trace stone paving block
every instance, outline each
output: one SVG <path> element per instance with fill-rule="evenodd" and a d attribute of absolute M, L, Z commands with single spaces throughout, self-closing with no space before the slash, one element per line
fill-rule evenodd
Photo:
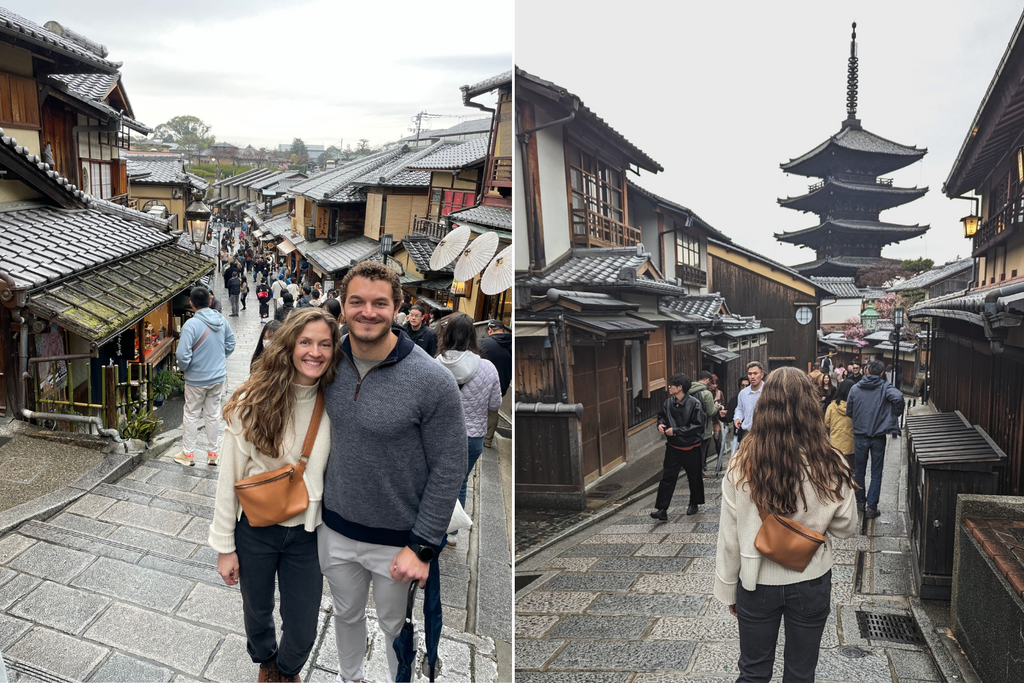
<path fill-rule="evenodd" d="M 94 494 L 119 501 L 126 501 L 133 502 L 144 505 L 149 503 L 153 496 L 141 493 L 114 485 L 106 484 L 99 484 L 93 490 Z"/>
<path fill-rule="evenodd" d="M 144 551 L 153 551 L 172 556 L 184 558 L 190 557 L 196 549 L 197 544 L 165 535 L 130 526 L 120 526 L 108 538 L 113 541 L 129 545 Z"/>
<path fill-rule="evenodd" d="M 453 681 L 469 681 L 474 680 L 472 670 L 472 653 L 469 645 L 442 636 L 437 653 L 442 664 L 440 677 L 445 677 Z M 367 671 L 367 679 L 372 680 L 386 680 L 382 665 L 378 670 L 380 674 L 374 676 L 374 659 L 384 665 L 384 657 L 382 652 L 378 655 L 376 648 L 383 648 L 383 636 L 378 629 L 374 642 L 374 647 Z M 426 652 L 421 645 L 420 652 Z"/>
<path fill-rule="evenodd" d="M 888 654 L 899 680 L 911 679 L 925 681 L 938 681 L 942 680 L 931 656 L 924 652 L 917 652 L 890 648 Z"/>
<path fill-rule="evenodd" d="M 210 521 L 203 518 L 193 518 L 186 526 L 183 530 L 178 533 L 178 537 L 202 545 L 207 543 L 210 525 Z"/>
<path fill-rule="evenodd" d="M 652 520 L 652 523 L 646 524 L 617 524 L 611 525 L 602 530 L 600 533 L 605 534 L 645 534 L 651 531 L 654 531 L 658 524 Z"/>
<path fill-rule="evenodd" d="M 513 585 L 510 579 L 511 567 L 503 561 L 496 561 L 481 556 L 478 560 L 477 593 L 477 618 L 475 632 L 479 635 L 505 642 L 512 642 L 514 613 L 513 607 L 514 597 Z"/>
<path fill-rule="evenodd" d="M 616 615 L 612 616 L 596 615 L 570 615 L 565 617 L 553 628 L 548 637 L 554 639 L 635 639 L 640 637 L 652 622 L 651 618 L 643 616 L 632 616 Z"/>
<path fill-rule="evenodd" d="M 665 534 L 656 533 L 640 534 L 609 534 L 599 533 L 583 541 L 580 545 L 607 544 L 634 544 L 657 543 L 663 539 Z"/>
<path fill-rule="evenodd" d="M 199 676 L 211 655 L 220 644 L 221 636 L 214 631 L 136 607 L 114 602 L 85 633 L 86 638 L 109 645 L 128 654 L 150 659 L 194 676 Z"/>
<path fill-rule="evenodd" d="M 171 680 L 174 672 L 169 669 L 162 667 L 130 657 L 119 652 L 114 652 L 92 676 L 90 680 L 98 683 L 102 682 L 121 683 L 165 683 Z"/>
<path fill-rule="evenodd" d="M 628 673 L 600 672 L 587 671 L 583 672 L 541 672 L 517 671 L 515 675 L 515 683 L 624 683 L 630 678 Z"/>
<path fill-rule="evenodd" d="M 460 608 L 466 608 L 469 585 L 469 578 L 462 579 L 455 577 L 442 575 L 440 578 L 440 589 L 442 605 Z"/>
<path fill-rule="evenodd" d="M 692 533 L 696 525 L 696 522 L 688 521 L 677 521 L 662 524 L 656 528 L 656 531 L 668 534 L 687 533 Z M 674 538 L 670 537 L 663 540 L 674 542 Z"/>
<path fill-rule="evenodd" d="M 597 593 L 562 591 L 549 591 L 545 590 L 530 593 L 518 600 L 516 606 L 517 613 L 539 613 L 543 614 L 554 613 L 583 613 L 597 596 Z"/>
<path fill-rule="evenodd" d="M 242 601 L 240 591 L 214 587 L 199 582 L 189 594 L 176 613 L 176 617 L 200 622 L 216 626 L 238 633 L 244 633 L 244 625 Z"/>
<path fill-rule="evenodd" d="M 666 543 L 648 543 L 643 545 L 635 554 L 636 557 L 674 557 L 682 547 L 682 544 Z"/>
<path fill-rule="evenodd" d="M 691 642 L 658 642 L 644 641 L 616 642 L 579 640 L 569 642 L 549 666 L 558 669 L 616 670 L 636 672 L 660 669 L 683 670 L 687 668 L 695 650 L 695 644 Z"/>
<path fill-rule="evenodd" d="M 678 573 L 684 571 L 689 563 L 689 558 L 637 557 L 606 557 L 599 560 L 589 571 L 594 572 L 600 572 L 604 571 L 613 572 L 664 573 Z"/>
<path fill-rule="evenodd" d="M 335 683 L 337 678 L 337 674 L 333 672 L 329 672 L 323 669 L 314 667 L 308 678 L 303 678 L 309 683 Z"/>
<path fill-rule="evenodd" d="M 679 554 L 680 557 L 714 557 L 717 553 L 717 545 L 713 544 L 685 543 Z"/>
<path fill-rule="evenodd" d="M 186 474 L 179 469 L 179 471 L 161 470 L 148 480 L 148 484 L 159 487 L 174 489 L 185 492 L 192 491 L 196 486 L 196 477 L 191 476 Z"/>
<path fill-rule="evenodd" d="M 733 617 L 729 619 L 698 617 L 666 617 L 659 620 L 655 625 L 648 639 L 653 640 L 683 640 L 699 642 L 729 640 L 738 640 L 738 624 L 737 619 Z"/>
<path fill-rule="evenodd" d="M 155 496 L 161 493 L 164 489 L 164 487 L 154 485 L 130 479 L 121 479 L 115 484 L 119 487 L 142 494 L 150 496 Z"/>
<path fill-rule="evenodd" d="M 83 536 L 79 533 L 42 523 L 30 521 L 20 528 L 24 533 L 40 540 L 81 551 L 93 555 L 113 558 L 132 563 L 136 562 L 142 556 L 141 552 L 129 550 L 107 544 L 88 536 Z"/>
<path fill-rule="evenodd" d="M 830 537 L 830 539 L 833 550 L 847 550 L 870 549 L 871 545 L 871 538 L 858 534 L 846 539 Z"/>
<path fill-rule="evenodd" d="M 107 649 L 61 633 L 40 627 L 35 627 L 5 652 L 11 656 L 76 681 L 83 681 L 108 653 Z"/>
<path fill-rule="evenodd" d="M 859 683 L 873 683 L 877 681 L 891 681 L 891 674 L 888 660 L 883 650 L 870 651 L 867 656 L 856 659 L 852 659 L 841 656 L 837 650 L 821 650 L 815 676 L 818 679 Z M 776 658 L 778 667 L 781 658 Z"/>
<path fill-rule="evenodd" d="M 712 573 L 715 571 L 716 561 L 715 557 L 699 557 L 692 559 L 687 571 L 690 573 Z"/>
<path fill-rule="evenodd" d="M 204 567 L 199 567 L 169 559 L 146 555 L 138 562 L 139 566 L 157 570 L 173 576 L 185 577 L 219 586 L 223 586 L 223 581 L 217 572 L 215 565 Z"/>
<path fill-rule="evenodd" d="M 579 545 L 569 549 L 561 554 L 564 557 L 590 557 L 613 556 L 630 556 L 642 546 L 639 542 L 632 544 L 603 544 Z"/>
<path fill-rule="evenodd" d="M 217 479 L 199 479 L 191 491 L 193 493 L 204 496 L 216 497 Z"/>
<path fill-rule="evenodd" d="M 201 546 L 191 555 L 190 559 L 194 561 L 201 562 L 215 566 L 216 565 L 219 554 L 211 548 L 207 546 Z"/>
<path fill-rule="evenodd" d="M 0 610 L 4 610 L 35 588 L 42 580 L 26 574 L 17 574 L 13 579 L 0 588 Z"/>
<path fill-rule="evenodd" d="M 229 633 L 225 638 L 223 643 L 204 673 L 204 677 L 209 680 L 227 683 L 233 683 L 239 681 L 251 681 L 257 678 L 259 671 L 259 665 L 252 662 L 246 650 L 246 637 Z"/>
<path fill-rule="evenodd" d="M 734 618 L 727 608 L 729 607 L 716 599 L 709 596 L 707 599 L 706 606 L 701 615 L 707 617 Z"/>
<path fill-rule="evenodd" d="M 47 524 L 70 530 L 84 533 L 98 537 L 106 537 L 116 526 L 100 521 L 66 512 L 47 520 Z"/>
<path fill-rule="evenodd" d="M 215 498 L 190 492 L 173 489 L 167 489 L 160 495 L 164 498 L 185 503 L 190 503 L 200 505 L 207 507 L 215 507 Z"/>
<path fill-rule="evenodd" d="M 174 609 L 193 586 L 193 581 L 176 576 L 106 558 L 101 558 L 72 582 L 74 586 L 84 588 L 166 613 Z"/>
<path fill-rule="evenodd" d="M 685 544 L 687 543 L 708 544 L 717 544 L 717 534 L 705 533 L 686 532 L 684 533 L 675 533 L 668 536 L 665 540 L 665 542 Z"/>
<path fill-rule="evenodd" d="M 852 550 L 833 550 L 833 559 L 835 564 L 841 564 L 852 565 L 856 564 L 856 551 Z"/>
<path fill-rule="evenodd" d="M 704 605 L 705 600 L 704 596 L 670 595 L 652 595 L 644 594 L 634 595 L 612 594 L 602 594 L 594 601 L 587 610 L 588 613 L 644 615 L 697 616 Z"/>
<path fill-rule="evenodd" d="M 209 520 L 213 519 L 214 508 L 210 506 L 193 503 L 174 500 L 161 496 L 156 496 L 150 502 L 150 506 L 155 509 L 171 511 L 190 516 L 201 517 Z"/>
<path fill-rule="evenodd" d="M 598 561 L 599 558 L 575 557 L 570 558 L 562 557 L 557 557 L 546 561 L 541 568 L 563 569 L 567 571 L 578 572 L 585 572 Z"/>
<path fill-rule="evenodd" d="M 173 536 L 180 532 L 190 520 L 189 516 L 181 513 L 156 508 L 127 501 L 119 501 L 99 516 L 100 520 L 122 525 L 132 526 Z"/>
<path fill-rule="evenodd" d="M 86 517 L 94 518 L 103 512 L 117 501 L 113 498 L 109 498 L 92 493 L 88 493 L 67 508 L 67 512 Z"/>
<path fill-rule="evenodd" d="M 12 644 L 33 627 L 31 622 L 25 621 L 0 613 L 0 652 L 8 650 Z"/>
<path fill-rule="evenodd" d="M 712 533 L 717 534 L 719 527 L 719 522 L 700 522 L 696 524 L 694 532 L 699 533 Z"/>
<path fill-rule="evenodd" d="M 600 573 L 588 574 L 563 573 L 544 584 L 543 588 L 547 590 L 592 591 L 619 591 L 628 590 L 639 575 L 635 573 Z"/>
<path fill-rule="evenodd" d="M 95 560 L 95 556 L 82 552 L 46 543 L 37 543 L 20 555 L 7 565 L 12 569 L 61 583 L 67 583 Z"/>
<path fill-rule="evenodd" d="M 2 586 L 6 583 L 10 581 L 17 576 L 17 572 L 6 568 L 0 567 L 0 586 Z"/>
<path fill-rule="evenodd" d="M 35 543 L 35 540 L 26 537 L 20 534 L 15 533 L 7 536 L 0 540 L 0 564 L 7 564 L 18 555 Z"/>
<path fill-rule="evenodd" d="M 143 482 L 145 482 L 161 471 L 162 470 L 152 467 L 142 465 L 120 479 L 119 481 L 123 481 L 127 479 Z"/>
<path fill-rule="evenodd" d="M 10 614 L 72 635 L 78 634 L 109 604 L 110 600 L 100 596 L 46 581 L 21 600 L 10 610 Z"/>
<path fill-rule="evenodd" d="M 696 655 L 692 672 L 699 674 L 728 675 L 734 678 L 739 672 L 738 666 L 739 654 L 739 641 L 733 641 L 706 643 L 701 644 Z M 782 656 L 777 652 L 772 675 L 781 677 L 783 666 Z M 821 680 L 820 667 L 814 679 Z M 848 679 L 837 679 L 844 681 Z"/>
<path fill-rule="evenodd" d="M 515 622 L 515 638 L 542 638 L 547 631 L 559 620 L 559 617 L 554 615 L 517 615 Z"/>
<path fill-rule="evenodd" d="M 647 575 L 642 575 L 631 590 L 635 593 L 655 593 L 698 594 L 708 595 L 713 591 L 714 579 L 713 574 L 696 574 L 685 573 L 681 574 Z"/>
<path fill-rule="evenodd" d="M 533 640 L 524 639 L 515 641 L 515 664 L 517 669 L 540 669 L 565 642 L 560 640 Z M 518 673 L 515 680 L 519 680 Z"/>

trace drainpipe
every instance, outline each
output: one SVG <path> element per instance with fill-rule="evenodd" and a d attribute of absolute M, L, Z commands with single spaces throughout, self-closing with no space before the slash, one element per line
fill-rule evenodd
<path fill-rule="evenodd" d="M 539 256 L 541 248 L 538 244 L 540 236 L 537 232 L 536 217 L 534 213 L 535 205 L 530 187 L 529 176 L 527 170 L 527 149 L 530 137 L 534 133 L 553 126 L 571 123 L 575 118 L 579 105 L 579 100 L 574 97 L 572 101 L 572 110 L 568 116 L 517 133 L 516 137 L 519 144 L 524 186 L 524 201 L 526 205 L 527 227 L 534 248 L 530 250 L 529 263 L 529 268 L 531 272 L 536 270 L 536 265 L 541 260 Z M 520 118 L 516 116 L 517 126 Z"/>
<path fill-rule="evenodd" d="M 1008 296 L 1024 292 L 1024 282 L 1019 282 L 1014 284 L 1001 287 L 991 290 L 985 295 L 983 316 L 985 323 L 985 332 L 990 342 L 991 350 L 995 353 L 1002 354 L 1004 350 L 1003 340 L 991 328 L 991 322 L 997 313 L 998 299 L 1005 296 Z"/>

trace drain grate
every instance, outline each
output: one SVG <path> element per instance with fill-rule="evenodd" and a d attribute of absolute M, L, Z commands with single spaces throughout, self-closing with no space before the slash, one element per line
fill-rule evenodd
<path fill-rule="evenodd" d="M 515 577 L 515 592 L 519 591 L 532 583 L 542 576 L 541 574 L 517 574 Z"/>
<path fill-rule="evenodd" d="M 924 641 L 912 617 L 905 615 L 881 613 L 873 613 L 858 611 L 856 615 L 861 637 L 871 640 L 880 640 L 894 642 L 924 645 Z"/>

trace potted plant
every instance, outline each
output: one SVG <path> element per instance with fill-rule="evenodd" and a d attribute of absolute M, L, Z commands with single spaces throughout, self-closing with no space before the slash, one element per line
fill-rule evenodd
<path fill-rule="evenodd" d="M 151 411 L 139 409 L 133 412 L 131 416 L 126 418 L 119 426 L 119 432 L 122 438 L 126 440 L 131 439 L 138 439 L 148 444 L 154 436 L 162 423 L 161 419 L 155 417 Z"/>
<path fill-rule="evenodd" d="M 161 370 L 155 374 L 150 384 L 150 390 L 154 398 L 154 406 L 160 407 L 163 403 L 165 398 L 180 390 L 184 387 L 184 382 L 182 378 L 172 371 L 168 370 Z"/>

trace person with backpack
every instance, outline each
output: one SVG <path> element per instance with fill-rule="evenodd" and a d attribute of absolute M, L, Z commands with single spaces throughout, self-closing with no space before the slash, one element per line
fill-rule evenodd
<path fill-rule="evenodd" d="M 667 440 L 662 476 L 659 486 L 652 518 L 661 521 L 667 521 L 667 514 L 681 469 L 685 470 L 689 484 L 690 501 L 686 514 L 691 515 L 698 513 L 698 506 L 705 503 L 701 455 L 705 429 L 708 418 L 701 400 L 687 393 L 692 384 L 689 376 L 684 373 L 676 373 L 668 380 L 668 396 L 658 417 L 658 430 Z"/>
<path fill-rule="evenodd" d="M 243 274 L 241 278 L 240 291 L 240 301 L 242 310 L 246 310 L 246 299 L 249 292 L 249 286 L 248 282 L 247 277 Z"/>
<path fill-rule="evenodd" d="M 710 385 L 714 374 L 706 370 L 701 372 L 698 379 L 689 387 L 688 394 L 700 400 L 706 417 L 701 445 L 701 460 L 702 476 L 707 475 L 705 470 L 707 458 L 713 438 L 713 418 L 718 415 L 719 407 L 711 390 Z"/>

